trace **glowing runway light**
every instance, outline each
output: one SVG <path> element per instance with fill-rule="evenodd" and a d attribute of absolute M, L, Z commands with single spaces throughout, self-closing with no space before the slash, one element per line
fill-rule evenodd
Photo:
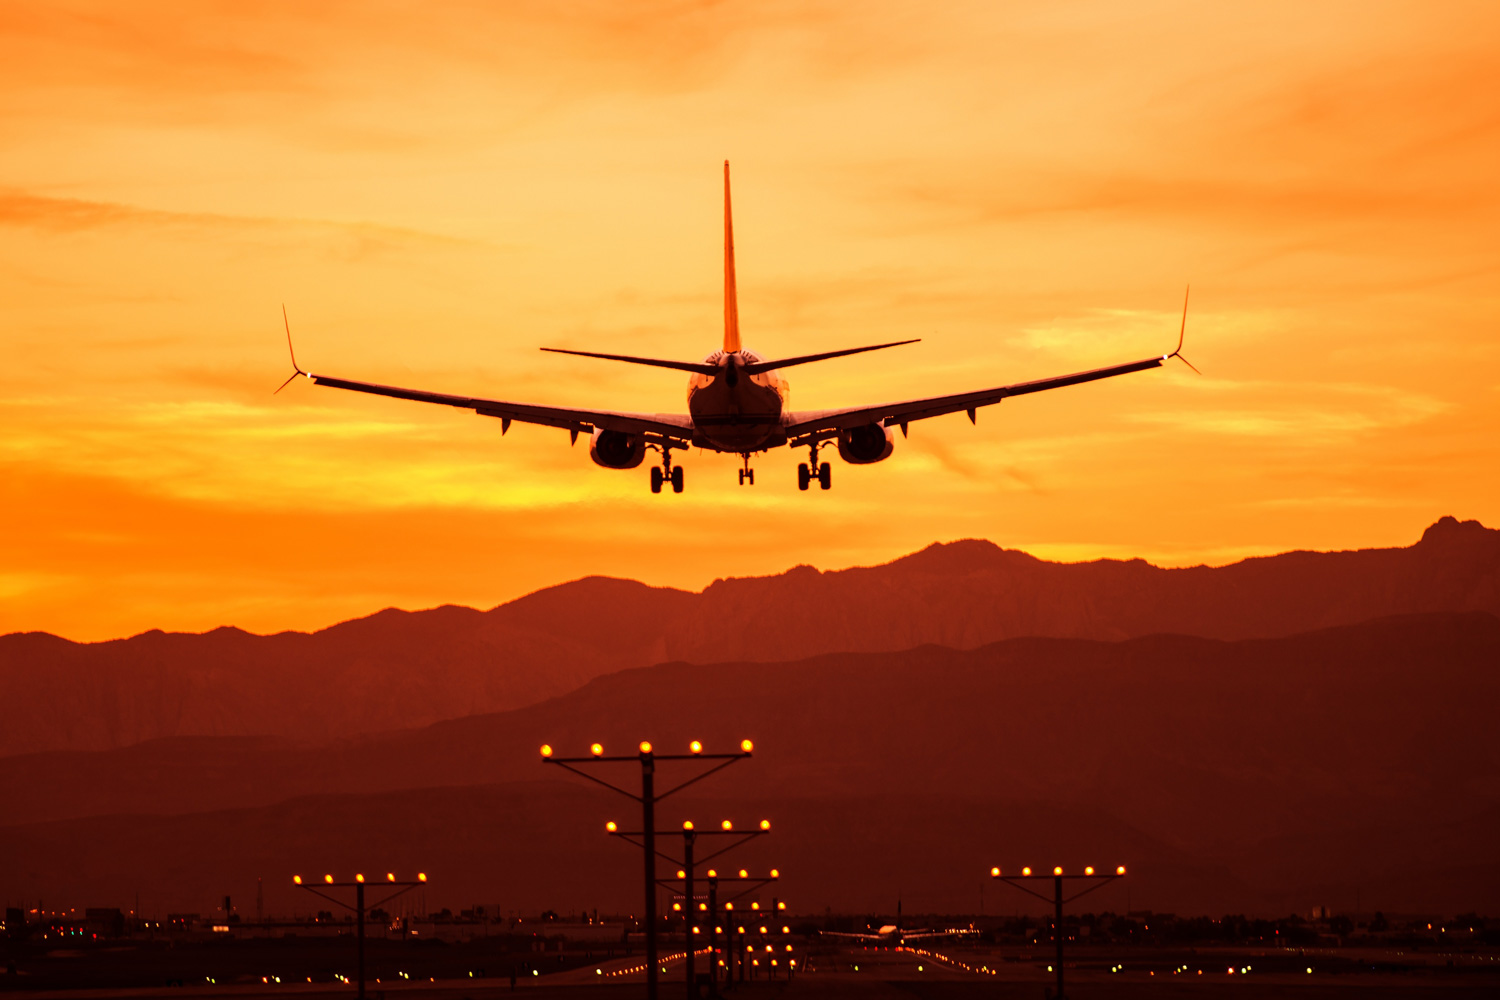
<path fill-rule="evenodd" d="M 652 754 L 652 744 L 648 741 L 642 741 L 639 745 L 639 751 L 643 754 Z"/>
<path fill-rule="evenodd" d="M 540 753 L 542 757 L 547 758 L 551 757 L 553 754 L 553 747 L 549 744 L 543 744 L 540 749 Z"/>
<path fill-rule="evenodd" d="M 700 754 L 703 750 L 703 744 L 697 740 L 692 740 L 689 746 L 690 752 L 694 754 Z"/>
<path fill-rule="evenodd" d="M 417 877 L 419 882 L 427 882 L 427 874 L 419 872 Z"/>
<path fill-rule="evenodd" d="M 753 752 L 753 741 L 746 739 L 741 742 L 741 748 L 742 752 L 747 753 Z"/>
<path fill-rule="evenodd" d="M 299 874 L 293 877 L 294 884 L 301 885 L 302 883 L 302 878 Z"/>
<path fill-rule="evenodd" d="M 1063 868 L 1059 866 L 1054 868 L 1053 873 L 1055 875 L 1063 875 Z"/>
<path fill-rule="evenodd" d="M 614 821 L 608 821 L 606 824 L 606 828 L 607 832 L 613 833 L 618 830 L 618 824 Z"/>
<path fill-rule="evenodd" d="M 726 819 L 722 821 L 721 828 L 725 831 L 730 831 L 734 828 L 731 820 Z"/>
<path fill-rule="evenodd" d="M 334 880 L 334 876 L 331 874 L 325 874 L 325 882 L 331 884 Z"/>
<path fill-rule="evenodd" d="M 592 743 L 590 749 L 591 753 L 596 756 L 602 756 L 603 752 L 602 744 L 598 743 Z"/>
<path fill-rule="evenodd" d="M 1001 869 L 998 867 L 992 867 L 991 872 L 991 877 L 999 877 L 1001 874 Z"/>
<path fill-rule="evenodd" d="M 1126 874 L 1126 868 L 1123 866 L 1118 866 L 1116 870 L 1116 874 L 1122 876 Z"/>
<path fill-rule="evenodd" d="M 1095 869 L 1091 866 L 1086 866 L 1084 870 L 1084 874 L 1088 876 L 1093 876 Z"/>
<path fill-rule="evenodd" d="M 1030 876 L 1032 872 L 1031 867 L 1023 867 L 1022 872 L 1022 876 Z"/>
<path fill-rule="evenodd" d="M 387 878 L 389 882 L 396 882 L 396 876 L 392 873 L 387 872 Z"/>
<path fill-rule="evenodd" d="M 767 819 L 763 819 L 760 823 L 760 829 L 766 831 L 770 830 L 771 826 L 771 822 Z"/>

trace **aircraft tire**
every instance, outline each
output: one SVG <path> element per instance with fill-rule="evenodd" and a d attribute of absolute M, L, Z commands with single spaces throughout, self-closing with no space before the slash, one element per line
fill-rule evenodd
<path fill-rule="evenodd" d="M 684 484 L 684 475 L 682 466 L 673 467 L 671 478 L 673 492 L 679 494 L 683 492 Z"/>
<path fill-rule="evenodd" d="M 820 466 L 818 477 L 821 489 L 825 491 L 831 489 L 831 479 L 832 463 L 825 463 Z"/>
<path fill-rule="evenodd" d="M 651 491 L 655 494 L 659 494 L 662 489 L 664 479 L 662 469 L 654 466 L 650 472 L 650 483 Z"/>
<path fill-rule="evenodd" d="M 811 480 L 811 476 L 809 466 L 805 463 L 798 465 L 798 488 L 802 491 L 808 491 Z"/>

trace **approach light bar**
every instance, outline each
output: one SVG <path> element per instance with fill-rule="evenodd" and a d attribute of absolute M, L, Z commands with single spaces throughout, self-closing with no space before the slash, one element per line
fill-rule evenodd
<path fill-rule="evenodd" d="M 1082 875 L 1066 876 L 1064 866 L 1054 866 L 1051 871 L 1050 877 L 1087 878 L 1108 878 L 1126 875 L 1126 867 L 1122 865 L 1116 867 L 1112 875 L 1105 871 L 1101 872 L 1093 866 L 1084 866 Z M 1000 878 L 1005 877 L 1000 866 L 990 868 L 990 875 L 994 878 Z M 1033 869 L 1028 866 L 1021 869 L 1020 877 L 1027 878 L 1033 877 Z M 1044 873 L 1037 873 L 1036 877 L 1049 877 Z"/>

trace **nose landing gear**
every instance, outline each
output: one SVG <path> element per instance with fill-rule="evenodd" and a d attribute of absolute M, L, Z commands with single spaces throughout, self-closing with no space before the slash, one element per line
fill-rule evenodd
<path fill-rule="evenodd" d="M 746 452 L 740 454 L 743 461 L 743 467 L 739 472 L 739 484 L 742 486 L 747 484 L 754 485 L 754 473 L 749 464 L 750 460 L 750 453 Z"/>
<path fill-rule="evenodd" d="M 799 490 L 806 491 L 814 479 L 818 480 L 821 490 L 829 490 L 831 486 L 831 464 L 819 462 L 818 453 L 821 443 L 815 442 L 809 445 L 810 455 L 810 463 L 800 464 L 798 468 L 798 484 Z"/>
<path fill-rule="evenodd" d="M 662 447 L 662 465 L 652 467 L 650 474 L 650 486 L 653 494 L 659 494 L 664 484 L 670 482 L 674 493 L 682 494 L 684 487 L 684 476 L 682 466 L 672 466 L 670 448 Z"/>

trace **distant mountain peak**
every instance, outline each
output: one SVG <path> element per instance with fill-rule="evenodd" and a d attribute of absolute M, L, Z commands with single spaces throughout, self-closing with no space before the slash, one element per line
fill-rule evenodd
<path fill-rule="evenodd" d="M 1451 515 L 1445 515 L 1428 527 L 1424 532 L 1418 545 L 1436 542 L 1448 542 L 1460 540 L 1469 541 L 1477 541 L 1490 536 L 1500 536 L 1500 531 L 1487 528 L 1478 520 L 1467 520 L 1461 521 Z"/>

